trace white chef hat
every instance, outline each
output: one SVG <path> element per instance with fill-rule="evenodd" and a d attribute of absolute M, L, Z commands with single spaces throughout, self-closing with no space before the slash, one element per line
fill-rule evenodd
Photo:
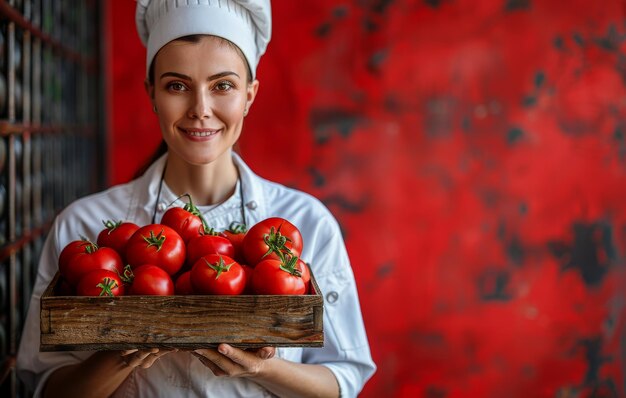
<path fill-rule="evenodd" d="M 250 68 L 253 78 L 255 77 L 257 64 L 261 56 L 265 51 L 271 36 L 271 11 L 270 0 L 137 0 L 136 17 L 136 26 L 142 42 L 147 48 L 146 76 L 148 75 L 150 66 L 156 54 L 164 45 L 173 40 L 184 36 L 200 34 L 207 34 L 221 37 L 237 45 L 244 55 Z"/>

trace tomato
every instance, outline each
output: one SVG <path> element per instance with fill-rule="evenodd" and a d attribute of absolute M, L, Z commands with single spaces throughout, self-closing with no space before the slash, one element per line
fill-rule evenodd
<path fill-rule="evenodd" d="M 71 285 L 75 287 L 83 275 L 90 271 L 100 269 L 104 269 L 119 273 L 123 273 L 123 263 L 118 253 L 113 249 L 106 247 L 99 247 L 92 243 L 83 247 L 83 251 L 72 256 L 64 266 L 60 265 L 59 272 L 67 281 Z"/>
<path fill-rule="evenodd" d="M 195 294 L 193 287 L 190 280 L 191 272 L 187 271 L 178 276 L 175 282 L 175 294 L 180 295 L 191 295 Z"/>
<path fill-rule="evenodd" d="M 308 265 L 302 260 L 298 258 L 296 265 L 297 270 L 299 271 L 302 279 L 305 285 L 305 294 L 310 292 L 309 291 L 311 290 L 310 281 L 311 280 L 310 269 Z"/>
<path fill-rule="evenodd" d="M 82 238 L 81 240 L 72 241 L 63 248 L 60 254 L 58 261 L 59 269 L 66 268 L 68 264 L 70 259 L 75 255 L 84 252 L 86 247 L 94 244 L 86 238 Z"/>
<path fill-rule="evenodd" d="M 171 276 L 181 269 L 186 257 L 186 249 L 184 241 L 179 234 L 170 227 L 160 224 L 150 224 L 139 229 L 133 234 L 126 247 L 126 259 L 133 269 L 138 266 L 145 264 L 152 264 L 162 268 Z"/>
<path fill-rule="evenodd" d="M 165 296 L 174 294 L 174 284 L 169 274 L 160 267 L 150 264 L 145 264 L 132 269 L 132 281 L 130 285 L 129 294 L 134 295 L 156 295 Z"/>
<path fill-rule="evenodd" d="M 244 271 L 246 282 L 243 294 L 251 294 L 253 293 L 252 282 L 253 268 L 247 265 L 241 264 L 240 264 L 242 268 Z"/>
<path fill-rule="evenodd" d="M 257 264 L 253 271 L 252 284 L 253 291 L 257 294 L 284 295 L 297 295 L 304 294 L 306 290 L 305 282 L 301 276 L 300 271 L 296 268 L 297 261 L 297 257 L 293 257 L 285 262 L 279 260 L 269 259 L 264 260 Z"/>
<path fill-rule="evenodd" d="M 244 262 L 245 258 L 243 252 L 243 240 L 247 231 L 246 225 L 236 222 L 232 222 L 227 230 L 223 231 L 222 234 L 225 237 L 230 241 L 233 246 L 234 250 L 234 258 L 238 263 Z"/>
<path fill-rule="evenodd" d="M 183 239 L 186 244 L 189 240 L 202 234 L 205 229 L 205 223 L 199 210 L 193 203 L 190 195 L 182 195 L 188 197 L 188 203 L 183 208 L 179 207 L 174 207 L 167 210 L 161 220 L 161 224 L 168 226 L 177 232 Z"/>
<path fill-rule="evenodd" d="M 139 226 L 131 222 L 127 222 L 107 220 L 108 221 L 103 221 L 105 228 L 99 234 L 97 238 L 97 244 L 102 247 L 109 247 L 117 251 L 124 261 L 125 255 L 125 247 L 130 238 L 139 228 Z"/>
<path fill-rule="evenodd" d="M 76 295 L 83 296 L 120 296 L 124 294 L 124 286 L 120 276 L 118 273 L 107 270 L 99 269 L 101 270 L 94 270 L 87 273 L 81 278 L 76 288 Z"/>
<path fill-rule="evenodd" d="M 217 235 L 206 234 L 194 238 L 189 241 L 187 245 L 187 258 L 186 262 L 188 267 L 190 268 L 203 256 L 211 254 L 221 254 L 233 258 L 234 256 L 234 248 L 231 242 L 225 237 Z"/>
<path fill-rule="evenodd" d="M 283 218 L 273 217 L 261 221 L 253 226 L 246 234 L 243 240 L 243 248 L 244 256 L 248 264 L 253 267 L 259 262 L 264 259 L 279 259 L 286 254 L 297 256 L 301 254 L 303 246 L 302 237 L 300 231 L 291 223 Z"/>
<path fill-rule="evenodd" d="M 195 292 L 199 294 L 234 295 L 241 294 L 245 288 L 246 282 L 244 271 L 240 265 L 231 258 L 227 256 L 216 254 L 210 254 L 200 258 L 194 265 L 191 271 L 191 283 Z"/>

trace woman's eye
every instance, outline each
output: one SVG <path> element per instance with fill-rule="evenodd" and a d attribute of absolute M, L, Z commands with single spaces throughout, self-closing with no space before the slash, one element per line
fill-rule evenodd
<path fill-rule="evenodd" d="M 216 84 L 215 87 L 218 91 L 227 91 L 233 88 L 234 87 L 232 83 L 227 81 L 223 81 Z"/>
<path fill-rule="evenodd" d="M 183 91 L 187 88 L 181 83 L 177 82 L 173 82 L 168 85 L 168 88 L 174 91 Z"/>

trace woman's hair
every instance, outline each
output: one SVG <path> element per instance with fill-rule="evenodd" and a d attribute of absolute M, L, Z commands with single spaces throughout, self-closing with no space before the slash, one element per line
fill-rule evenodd
<path fill-rule="evenodd" d="M 157 148 L 150 156 L 137 170 L 131 179 L 135 179 L 143 175 L 152 164 L 163 155 L 168 151 L 168 147 L 165 141 L 162 138 L 159 145 Z"/>
<path fill-rule="evenodd" d="M 218 36 L 211 36 L 216 38 L 221 44 L 226 45 L 234 49 L 244 62 L 246 66 L 247 83 L 251 83 L 252 79 L 251 78 L 252 74 L 250 69 L 249 64 L 243 53 L 237 45 L 228 40 Z M 194 43 L 198 43 L 202 37 L 209 36 L 211 35 L 197 34 L 193 35 L 184 36 L 173 41 L 182 41 Z M 150 65 L 148 75 L 148 80 L 150 85 L 153 85 L 155 80 L 154 73 L 154 61 L 157 57 L 155 56 Z M 157 54 L 158 57 L 158 51 Z"/>

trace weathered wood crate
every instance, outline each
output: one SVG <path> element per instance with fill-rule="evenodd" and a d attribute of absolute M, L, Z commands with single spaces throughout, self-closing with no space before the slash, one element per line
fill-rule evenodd
<path fill-rule="evenodd" d="M 266 295 L 219 296 L 201 295 L 95 297 L 75 296 L 55 296 L 55 287 L 59 277 L 58 273 L 41 297 L 40 321 L 41 325 L 41 351 L 74 350 L 118 350 L 136 348 L 166 348 L 193 349 L 214 347 L 220 343 L 227 343 L 242 348 L 254 348 L 266 346 L 303 347 L 323 347 L 323 298 L 315 279 L 311 276 L 311 294 L 298 296 Z"/>

